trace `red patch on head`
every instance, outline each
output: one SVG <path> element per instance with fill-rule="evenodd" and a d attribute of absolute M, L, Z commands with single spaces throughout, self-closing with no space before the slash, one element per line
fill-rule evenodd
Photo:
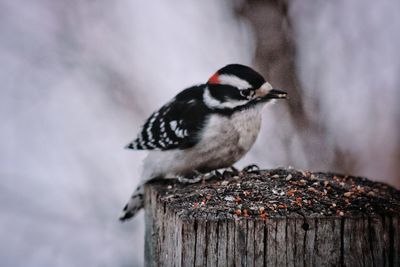
<path fill-rule="evenodd" d="M 209 84 L 219 84 L 220 80 L 219 82 L 219 74 L 217 73 L 216 72 L 213 76 L 212 75 L 208 81 Z"/>

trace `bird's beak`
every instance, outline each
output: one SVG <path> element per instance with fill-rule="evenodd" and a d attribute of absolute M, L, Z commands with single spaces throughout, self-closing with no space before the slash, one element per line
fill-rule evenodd
<path fill-rule="evenodd" d="M 277 89 L 273 89 L 273 87 L 267 82 L 265 82 L 260 88 L 255 91 L 255 97 L 265 99 L 286 99 L 287 97 L 287 93 L 283 91 Z"/>
<path fill-rule="evenodd" d="M 281 90 L 275 89 L 271 89 L 265 96 L 266 98 L 275 99 L 285 99 L 289 98 L 286 96 L 289 95 L 285 92 Z"/>

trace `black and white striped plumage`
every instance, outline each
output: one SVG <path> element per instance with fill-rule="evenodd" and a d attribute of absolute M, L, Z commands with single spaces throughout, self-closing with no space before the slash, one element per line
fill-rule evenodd
<path fill-rule="evenodd" d="M 180 93 L 172 100 L 151 115 L 143 126 L 141 131 L 136 139 L 126 147 L 137 150 L 159 150 L 184 149 L 194 146 L 198 140 L 198 133 L 202 126 L 210 110 L 201 102 L 203 89 L 202 86 L 195 86 L 185 90 Z"/>
<path fill-rule="evenodd" d="M 145 160 L 142 176 L 142 182 L 138 187 L 125 207 L 120 219 L 125 220 L 131 218 L 143 205 L 143 189 L 142 184 L 156 177 L 172 178 L 178 176 L 188 176 L 195 172 L 206 172 L 216 169 L 229 167 L 246 154 L 256 140 L 261 124 L 261 108 L 271 99 L 286 98 L 286 93 L 272 88 L 261 75 L 249 67 L 237 64 L 232 64 L 226 66 L 218 71 L 204 84 L 192 87 L 184 90 L 148 118 L 137 138 L 126 147 L 137 150 L 149 150 L 149 154 Z"/>

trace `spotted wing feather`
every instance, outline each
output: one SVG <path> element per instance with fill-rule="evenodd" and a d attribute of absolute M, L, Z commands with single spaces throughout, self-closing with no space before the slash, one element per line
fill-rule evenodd
<path fill-rule="evenodd" d="M 188 148 L 194 146 L 198 141 L 199 133 L 204 123 L 207 114 L 205 105 L 200 102 L 204 88 L 196 86 L 185 90 L 178 94 L 175 98 L 155 112 L 148 118 L 137 138 L 126 147 L 137 150 L 159 150 L 182 149 Z"/>

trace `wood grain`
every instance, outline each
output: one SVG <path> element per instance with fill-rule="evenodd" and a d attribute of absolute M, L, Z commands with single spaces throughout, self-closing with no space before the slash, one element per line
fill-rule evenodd
<path fill-rule="evenodd" d="M 220 215 L 213 217 L 206 213 L 204 217 L 188 218 L 182 215 L 182 211 L 170 208 L 167 202 L 160 200 L 159 187 L 154 185 L 146 185 L 146 266 L 399 266 L 400 258 L 400 251 L 399 216 L 356 216 L 352 217 L 322 216 L 318 217 L 284 216 L 266 219 L 242 218 L 236 220 L 228 219 L 219 219 Z"/>

